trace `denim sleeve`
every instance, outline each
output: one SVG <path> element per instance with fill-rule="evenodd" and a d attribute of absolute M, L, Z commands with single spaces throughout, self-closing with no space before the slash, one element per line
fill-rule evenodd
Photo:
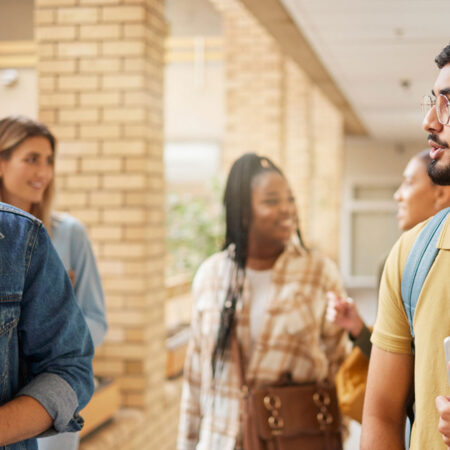
<path fill-rule="evenodd" d="M 23 294 L 21 317 L 19 323 L 20 351 L 25 364 L 26 385 L 18 394 L 31 396 L 41 403 L 54 420 L 54 427 L 58 432 L 79 430 L 82 426 L 82 421 L 77 412 L 87 404 L 93 392 L 92 358 L 94 350 L 88 327 L 76 302 L 70 281 L 62 263 L 57 255 L 43 226 L 39 226 L 34 238 L 30 242 L 29 251 L 27 255 L 27 269 Z"/>
<path fill-rule="evenodd" d="M 85 229 L 82 224 L 77 221 L 73 223 L 70 238 L 70 249 L 72 266 L 75 272 L 74 290 L 79 305 L 83 313 L 90 331 L 95 346 L 99 345 L 103 342 L 107 329 L 106 314 L 102 286 L 95 259 L 88 236 Z"/>

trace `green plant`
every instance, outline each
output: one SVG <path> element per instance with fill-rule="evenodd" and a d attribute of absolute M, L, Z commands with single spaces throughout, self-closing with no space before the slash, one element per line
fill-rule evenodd
<path fill-rule="evenodd" d="M 221 198 L 222 185 L 218 179 L 213 179 L 210 184 L 211 187 L 204 196 L 188 194 L 169 194 L 167 199 L 166 224 L 167 228 L 166 241 L 168 257 L 167 262 L 167 277 L 182 273 L 193 276 L 199 265 L 210 255 L 220 250 L 223 243 L 224 233 L 224 216 Z"/>

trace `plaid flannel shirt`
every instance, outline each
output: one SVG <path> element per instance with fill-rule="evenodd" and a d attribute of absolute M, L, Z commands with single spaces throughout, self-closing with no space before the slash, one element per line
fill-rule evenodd
<path fill-rule="evenodd" d="M 343 330 L 324 320 L 327 303 L 326 292 L 331 291 L 344 295 L 342 282 L 335 264 L 315 251 L 307 251 L 299 245 L 298 239 L 293 238 L 273 267 L 269 298 L 260 335 L 253 348 L 253 353 L 249 356 L 250 338 L 249 314 L 250 302 L 250 288 L 245 280 L 242 296 L 236 307 L 236 331 L 246 362 L 246 377 L 249 385 L 257 386 L 276 382 L 284 372 L 290 372 L 294 381 L 299 382 L 319 381 L 326 378 L 333 379 L 338 368 L 348 352 L 348 339 Z M 236 365 L 227 351 L 223 367 L 212 381 L 211 355 L 215 345 L 222 307 L 229 283 L 232 264 L 228 253 L 234 249 L 230 248 L 214 255 L 204 262 L 197 272 L 193 285 L 194 306 L 190 340 L 186 357 L 177 448 L 181 450 L 234 450 L 240 431 L 239 399 L 240 395 L 240 384 Z"/>

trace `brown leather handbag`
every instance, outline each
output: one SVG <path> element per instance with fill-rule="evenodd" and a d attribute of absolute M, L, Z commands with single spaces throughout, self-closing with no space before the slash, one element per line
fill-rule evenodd
<path fill-rule="evenodd" d="M 287 380 L 281 380 L 279 384 L 255 388 L 249 388 L 245 380 L 242 354 L 237 338 L 233 335 L 231 344 L 233 357 L 236 359 L 242 391 L 242 403 L 241 407 L 243 436 L 241 444 L 244 450 L 342 450 L 341 421 L 337 400 L 336 389 L 327 383 L 316 383 L 294 384 Z"/>

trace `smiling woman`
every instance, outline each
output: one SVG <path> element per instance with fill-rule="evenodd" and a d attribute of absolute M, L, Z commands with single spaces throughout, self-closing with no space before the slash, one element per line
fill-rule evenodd
<path fill-rule="evenodd" d="M 255 428 L 243 420 L 249 404 L 240 401 L 244 383 L 252 389 L 289 383 L 289 389 L 297 389 L 302 382 L 315 389 L 326 379 L 331 381 L 346 353 L 346 336 L 339 328 L 325 320 L 326 292 L 333 291 L 343 295 L 342 283 L 335 264 L 315 251 L 306 249 L 302 242 L 293 195 L 284 174 L 269 159 L 250 153 L 235 161 L 228 177 L 224 198 L 226 225 L 224 250 L 213 255 L 199 267 L 193 283 L 194 311 L 185 369 L 179 428 L 178 449 L 206 448 L 211 450 L 248 448 L 255 449 L 274 444 L 274 435 L 260 436 L 250 445 L 242 441 L 243 432 L 247 438 Z M 289 448 L 307 448 L 311 450 L 324 448 L 324 433 L 312 428 L 318 424 L 317 407 L 303 400 L 312 397 L 305 394 L 299 402 L 295 401 L 296 412 L 285 417 L 287 430 L 292 425 L 296 431 Z M 339 414 L 333 411 L 334 429 L 327 428 L 329 448 L 341 449 Z M 268 412 L 267 406 L 255 400 L 255 418 Z M 280 427 L 283 419 L 275 420 L 275 410 L 268 424 Z M 284 439 L 283 430 L 277 430 L 277 440 Z M 334 388 L 328 385 L 329 391 L 331 396 Z M 277 409 L 277 401 L 270 408 Z"/>
<path fill-rule="evenodd" d="M 1 197 L 4 202 L 12 204 L 26 211 L 31 211 L 33 205 L 39 204 L 42 200 L 46 190 L 53 178 L 53 171 L 54 167 L 52 146 L 47 138 L 36 136 L 27 139 L 15 149 L 9 159 L 0 158 L 0 176 L 2 177 L 1 190 Z"/>
<path fill-rule="evenodd" d="M 53 176 L 54 156 L 56 144 L 55 138 L 43 124 L 32 121 L 24 117 L 13 116 L 0 120 L 0 200 L 11 204 L 31 213 L 42 220 L 50 231 L 50 210 L 54 189 Z"/>

